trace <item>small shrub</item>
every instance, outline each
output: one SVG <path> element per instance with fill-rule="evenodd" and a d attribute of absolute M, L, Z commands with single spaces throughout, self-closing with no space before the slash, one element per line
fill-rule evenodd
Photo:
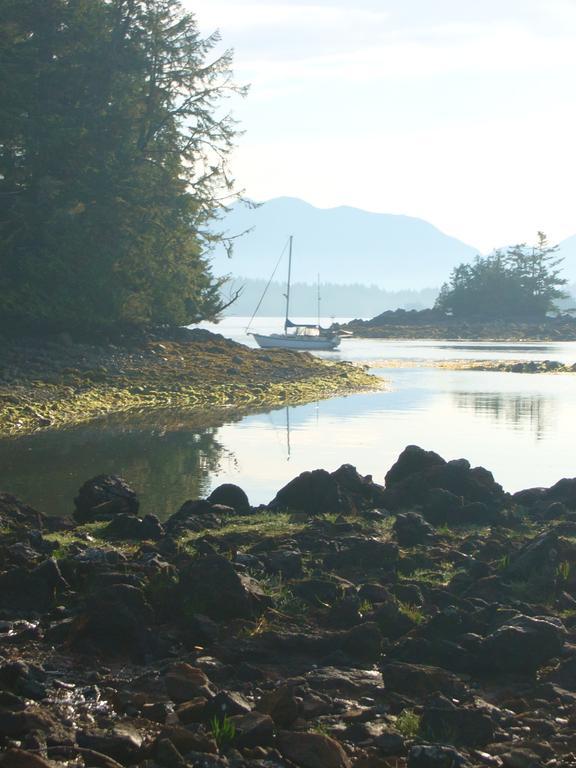
<path fill-rule="evenodd" d="M 411 709 L 404 709 L 397 718 L 395 726 L 404 738 L 413 739 L 417 737 L 420 730 L 421 716 L 417 714 Z"/>

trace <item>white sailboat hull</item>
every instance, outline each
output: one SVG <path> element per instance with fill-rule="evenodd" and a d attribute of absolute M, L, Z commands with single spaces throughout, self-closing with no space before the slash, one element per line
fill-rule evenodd
<path fill-rule="evenodd" d="M 301 336 L 282 334 L 275 334 L 265 335 L 255 333 L 251 334 L 261 348 L 278 348 L 313 351 L 318 350 L 333 350 L 338 348 L 340 344 L 340 338 L 337 336 L 332 337 L 310 336 Z"/>

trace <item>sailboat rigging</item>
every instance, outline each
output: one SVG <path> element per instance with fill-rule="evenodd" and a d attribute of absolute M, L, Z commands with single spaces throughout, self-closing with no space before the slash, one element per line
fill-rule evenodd
<path fill-rule="evenodd" d="M 286 302 L 284 333 L 267 334 L 250 333 L 261 348 L 284 348 L 300 350 L 333 350 L 339 347 L 341 337 L 338 333 L 326 328 L 322 328 L 320 324 L 320 289 L 318 277 L 318 320 L 316 324 L 306 324 L 291 322 L 290 317 L 290 306 L 292 267 L 293 237 L 290 234 L 288 253 L 288 269 L 286 293 L 284 295 Z M 258 305 L 254 317 L 270 284 L 270 280 Z"/>

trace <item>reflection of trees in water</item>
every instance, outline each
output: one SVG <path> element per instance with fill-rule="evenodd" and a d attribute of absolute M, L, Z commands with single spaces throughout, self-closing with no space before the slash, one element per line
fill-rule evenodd
<path fill-rule="evenodd" d="M 205 495 L 211 474 L 216 473 L 227 453 L 216 437 L 224 419 L 221 413 L 217 425 L 206 426 L 191 415 L 164 413 L 153 416 L 113 418 L 62 431 L 40 433 L 15 440 L 0 441 L 0 489 L 17 495 L 47 514 L 69 514 L 73 508 L 73 498 L 82 482 L 96 474 L 113 473 L 122 475 L 138 492 L 142 501 L 142 511 L 155 514 L 164 519 L 174 512 L 184 500 Z M 234 421 L 234 414 L 226 414 L 226 421 Z"/>
<path fill-rule="evenodd" d="M 517 428 L 527 428 L 534 432 L 537 439 L 541 439 L 550 427 L 554 413 L 554 406 L 551 400 L 539 395 L 510 395 L 499 393 L 465 392 L 455 392 L 453 396 L 457 407 L 465 410 L 472 411 L 476 415 L 487 416 L 495 421 L 515 426 Z"/>

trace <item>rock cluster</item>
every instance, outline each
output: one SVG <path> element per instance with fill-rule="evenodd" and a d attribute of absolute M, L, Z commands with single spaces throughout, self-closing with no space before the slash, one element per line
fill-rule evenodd
<path fill-rule="evenodd" d="M 239 486 L 221 486 L 206 499 L 189 500 L 166 521 L 140 516 L 137 494 L 120 477 L 98 476 L 84 483 L 75 500 L 74 519 L 48 518 L 7 494 L 0 494 L 0 764 L 6 768 L 59 766 L 169 768 L 445 768 L 476 766 L 500 768 L 561 768 L 576 765 L 576 479 L 563 479 L 553 486 L 506 494 L 488 471 L 409 445 L 379 485 L 347 464 L 332 474 L 319 469 L 296 477 L 266 506 L 254 508 Z"/>

